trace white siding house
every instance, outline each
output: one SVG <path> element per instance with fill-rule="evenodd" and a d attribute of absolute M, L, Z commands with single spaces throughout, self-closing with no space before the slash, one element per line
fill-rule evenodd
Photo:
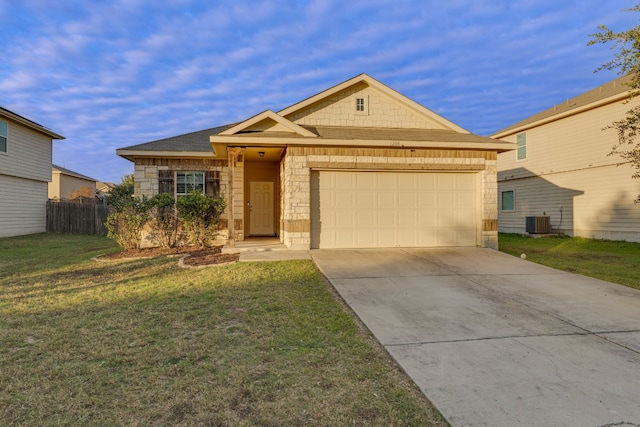
<path fill-rule="evenodd" d="M 53 139 L 64 139 L 64 137 L 40 125 L 10 111 L 0 107 L 0 237 L 5 237 L 44 232 L 46 223 L 46 207 L 48 183 L 51 179 L 52 143 Z"/>
<path fill-rule="evenodd" d="M 615 129 L 604 129 L 611 123 L 624 117 L 628 110 L 639 103 L 639 99 L 629 99 L 627 77 L 622 77 L 535 115 L 496 133 L 492 137 L 517 143 L 518 150 L 498 154 L 498 166 L 499 232 L 525 233 L 527 216 L 549 216 L 552 231 L 583 237 L 640 242 L 640 204 L 634 203 L 640 193 L 640 180 L 631 178 L 635 171 L 627 164 L 620 165 L 621 158 L 608 155 L 618 138 Z"/>

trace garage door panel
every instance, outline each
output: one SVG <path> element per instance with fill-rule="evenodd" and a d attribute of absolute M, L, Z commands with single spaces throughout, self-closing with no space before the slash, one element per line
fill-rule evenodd
<path fill-rule="evenodd" d="M 356 195 L 357 206 L 359 210 L 368 209 L 374 209 L 376 205 L 376 198 L 374 192 L 358 192 Z"/>
<path fill-rule="evenodd" d="M 477 230 L 476 174 L 459 173 L 403 172 L 324 171 L 312 172 L 312 204 L 312 216 L 312 247 L 329 248 L 387 247 L 475 246 Z"/>
<path fill-rule="evenodd" d="M 418 201 L 418 195 L 414 189 L 412 192 L 405 192 L 405 191 L 398 193 L 397 197 L 398 199 L 398 206 L 403 208 L 410 209 L 415 209 L 419 206 Z"/>
<path fill-rule="evenodd" d="M 397 180 L 397 185 L 399 188 L 410 189 L 414 189 L 418 188 L 417 175 L 413 174 L 406 173 L 404 174 L 396 174 Z"/>
<path fill-rule="evenodd" d="M 356 227 L 357 223 L 355 220 L 356 216 L 355 212 L 351 211 L 343 211 L 339 212 L 336 212 L 334 218 L 335 218 L 333 222 L 337 228 L 352 228 Z"/>
<path fill-rule="evenodd" d="M 397 195 L 395 192 L 385 191 L 381 191 L 377 193 L 377 201 L 376 208 L 384 209 L 388 208 L 389 209 L 395 209 L 397 205 Z"/>
<path fill-rule="evenodd" d="M 398 179 L 397 175 L 393 174 L 388 174 L 388 176 L 377 175 L 375 182 L 375 187 L 379 189 L 386 190 L 394 190 L 399 188 Z"/>
<path fill-rule="evenodd" d="M 401 227 L 418 227 L 418 212 L 414 210 L 412 211 L 398 211 L 398 225 Z"/>
<path fill-rule="evenodd" d="M 434 191 L 426 191 L 422 190 L 418 195 L 418 208 L 433 208 L 437 203 L 437 193 Z"/>
<path fill-rule="evenodd" d="M 372 174 L 356 174 L 355 177 L 354 185 L 359 188 L 366 189 L 372 189 L 376 188 L 377 182 L 377 177 Z"/>
<path fill-rule="evenodd" d="M 437 195 L 437 204 L 438 208 L 456 208 L 456 199 L 455 194 L 452 193 L 450 189 L 445 191 L 441 192 Z"/>
<path fill-rule="evenodd" d="M 395 227 L 397 224 L 397 212 L 389 210 L 381 210 L 377 212 L 377 217 L 376 226 L 383 228 Z"/>

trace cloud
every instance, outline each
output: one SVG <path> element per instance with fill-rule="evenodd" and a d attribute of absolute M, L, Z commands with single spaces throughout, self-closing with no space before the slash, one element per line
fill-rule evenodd
<path fill-rule="evenodd" d="M 333 0 L 279 0 L 260 2 L 245 0 L 209 2 L 198 0 L 114 0 L 106 2 L 27 0 L 20 2 L 0 2 L 0 17 L 10 16 L 15 25 L 0 27 L 0 34 L 9 51 L 0 73 L 2 103 L 68 137 L 54 147 L 55 161 L 90 176 L 117 181 L 132 164 L 115 156 L 116 148 L 241 120 L 267 108 L 278 110 L 361 73 L 365 72 L 475 133 L 487 134 L 552 105 L 559 100 L 612 78 L 613 74 L 592 76 L 591 71 L 611 54 L 606 46 L 586 48 L 588 37 L 599 22 L 623 29 L 635 24 L 636 15 L 619 13 L 628 1 L 569 0 L 562 2 L 493 0 L 405 1 L 375 0 L 352 2 Z M 95 172 L 83 170 L 86 161 L 95 162 Z"/>

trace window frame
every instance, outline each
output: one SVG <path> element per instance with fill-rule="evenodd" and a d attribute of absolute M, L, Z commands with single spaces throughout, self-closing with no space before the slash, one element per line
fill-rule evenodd
<path fill-rule="evenodd" d="M 354 114 L 359 115 L 368 115 L 369 111 L 369 100 L 367 95 L 355 94 L 353 99 L 354 107 Z M 363 109 L 358 109 L 361 107 Z"/>
<path fill-rule="evenodd" d="M 523 132 L 516 135 L 516 146 L 517 144 L 516 153 L 516 160 L 519 161 L 526 160 L 527 158 L 527 136 L 526 132 Z M 521 156 L 521 155 L 521 150 L 522 148 L 523 156 Z"/>
<path fill-rule="evenodd" d="M 175 171 L 175 195 L 176 199 L 192 192 L 193 191 L 198 191 L 198 186 L 201 186 L 201 194 L 205 195 L 206 187 L 206 173 L 203 171 Z M 190 177 L 195 177 L 197 173 L 202 179 L 198 182 L 195 181 L 191 182 L 185 182 L 187 181 L 181 183 L 179 178 L 181 175 L 184 176 L 184 180 L 186 180 Z M 179 191 L 181 185 L 185 187 L 183 192 Z M 192 186 L 192 188 L 187 188 L 188 185 Z"/>
<path fill-rule="evenodd" d="M 0 138 L 4 138 L 4 144 L 0 144 L 0 154 L 8 154 L 9 136 L 9 125 L 8 121 L 0 120 Z M 4 126 L 4 135 L 2 132 Z M 4 149 L 2 149 L 2 145 L 4 145 Z"/>
<path fill-rule="evenodd" d="M 515 212 L 516 210 L 516 193 L 515 189 L 503 189 L 505 190 L 500 190 L 500 211 L 503 212 Z M 511 209 L 505 209 L 504 206 L 504 197 L 505 193 L 511 193 L 512 195 L 512 205 Z"/>

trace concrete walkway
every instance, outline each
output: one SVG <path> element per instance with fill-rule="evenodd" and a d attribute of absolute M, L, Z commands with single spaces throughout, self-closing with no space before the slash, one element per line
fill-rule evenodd
<path fill-rule="evenodd" d="M 240 257 L 239 261 L 243 262 L 264 261 L 295 260 L 296 259 L 311 259 L 310 251 L 306 250 L 293 250 L 288 248 L 280 242 L 278 238 L 270 237 L 251 237 L 243 241 L 235 242 L 234 248 L 224 248 L 222 252 L 231 253 L 240 253 Z"/>
<path fill-rule="evenodd" d="M 312 258 L 344 299 L 394 358 L 453 426 L 640 426 L 640 291 L 585 277 L 555 270 L 488 249 L 458 248 L 452 249 L 330 250 L 313 250 Z"/>

